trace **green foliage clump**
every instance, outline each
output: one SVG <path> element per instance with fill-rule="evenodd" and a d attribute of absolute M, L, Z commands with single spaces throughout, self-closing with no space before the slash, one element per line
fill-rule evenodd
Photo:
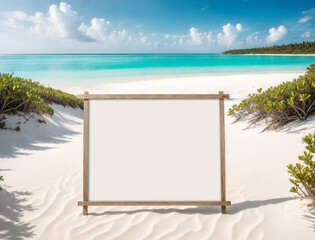
<path fill-rule="evenodd" d="M 42 123 L 46 124 L 46 121 L 44 120 L 38 119 L 39 124 L 40 123 Z"/>
<path fill-rule="evenodd" d="M 264 129 L 275 129 L 292 121 L 299 120 L 304 120 L 310 115 L 315 113 L 315 64 L 314 64 L 307 68 L 305 75 L 299 76 L 299 78 L 292 81 L 285 82 L 275 87 L 271 87 L 263 92 L 261 88 L 257 90 L 259 92 L 254 94 L 249 94 L 249 97 L 245 99 L 239 104 L 234 105 L 229 110 L 229 115 L 235 117 L 237 121 L 249 117 L 248 123 L 254 124 L 263 120 L 267 123 L 267 127 Z"/>
<path fill-rule="evenodd" d="M 290 189 L 290 192 L 297 193 L 302 198 L 308 198 L 312 200 L 312 203 L 309 205 L 315 206 L 315 163 L 313 159 L 315 152 L 315 133 L 307 135 L 303 139 L 303 141 L 306 145 L 306 150 L 303 155 L 299 156 L 299 160 L 303 162 L 305 165 L 297 163 L 295 166 L 291 164 L 287 165 L 288 171 L 292 177 L 289 181 L 295 186 Z"/>
<path fill-rule="evenodd" d="M 276 45 L 269 47 L 265 47 L 246 49 L 239 49 L 229 50 L 222 53 L 223 54 L 314 54 L 315 52 L 315 41 L 313 42 L 305 42 L 303 41 L 302 43 L 298 43 L 282 45 Z"/>
<path fill-rule="evenodd" d="M 83 109 L 83 100 L 79 99 L 74 95 L 58 90 L 54 89 L 50 87 L 46 87 L 37 82 L 28 79 L 24 79 L 19 77 L 14 77 L 13 74 L 0 74 L 0 114 L 18 114 L 18 111 L 25 113 L 23 114 L 36 113 L 40 115 L 44 114 L 53 115 L 54 111 L 50 104 L 53 103 L 59 104 L 65 106 L 69 106 L 74 108 L 78 107 Z"/>
<path fill-rule="evenodd" d="M 4 181 L 3 175 L 2 177 L 0 174 L 0 181 Z M 2 190 L 2 187 L 0 185 L 0 190 Z"/>

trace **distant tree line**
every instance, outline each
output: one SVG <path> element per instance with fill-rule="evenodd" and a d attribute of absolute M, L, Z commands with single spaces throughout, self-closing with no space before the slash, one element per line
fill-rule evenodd
<path fill-rule="evenodd" d="M 303 41 L 302 43 L 298 43 L 282 45 L 276 45 L 269 47 L 265 47 L 246 49 L 239 49 L 229 50 L 222 53 L 223 54 L 315 54 L 315 41 L 313 42 Z"/>

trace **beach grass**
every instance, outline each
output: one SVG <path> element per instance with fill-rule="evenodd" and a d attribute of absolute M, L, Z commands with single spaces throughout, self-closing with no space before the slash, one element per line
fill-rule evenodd
<path fill-rule="evenodd" d="M 303 155 L 299 155 L 299 159 L 303 164 L 297 163 L 294 165 L 290 163 L 287 167 L 291 177 L 293 177 L 289 179 L 294 186 L 289 191 L 299 195 L 302 199 L 307 198 L 305 199 L 310 199 L 313 201 L 307 206 L 315 206 L 315 163 L 313 159 L 315 152 L 315 131 L 313 134 L 309 134 L 305 136 L 302 140 L 306 145 Z"/>
<path fill-rule="evenodd" d="M 235 117 L 236 121 L 244 119 L 248 117 L 248 121 L 251 125 L 263 121 L 268 125 L 265 129 L 276 129 L 287 124 L 287 123 L 298 120 L 304 120 L 315 113 L 315 64 L 314 64 L 307 68 L 307 72 L 292 81 L 283 82 L 283 83 L 277 86 L 268 88 L 265 92 L 258 88 L 258 93 L 249 94 L 249 97 L 241 101 L 241 103 L 233 105 L 229 110 L 229 115 Z"/>
<path fill-rule="evenodd" d="M 39 115 L 54 115 L 54 109 L 50 105 L 54 103 L 61 105 L 65 107 L 68 106 L 74 108 L 79 108 L 83 109 L 83 100 L 79 99 L 74 95 L 50 87 L 46 87 L 37 82 L 31 80 L 13 76 L 13 74 L 3 73 L 5 74 L 0 74 L 0 114 L 2 115 L 0 122 L 0 129 L 6 129 L 5 122 L 1 120 L 4 120 L 5 118 L 4 114 L 21 114 L 31 116 L 35 113 Z M 19 130 L 18 126 L 15 130 Z"/>

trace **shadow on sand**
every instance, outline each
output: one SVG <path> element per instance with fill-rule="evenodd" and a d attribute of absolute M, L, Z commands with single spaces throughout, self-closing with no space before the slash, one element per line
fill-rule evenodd
<path fill-rule="evenodd" d="M 89 215 L 95 216 L 108 215 L 131 214 L 135 214 L 139 213 L 146 212 L 161 214 L 177 213 L 184 214 L 197 214 L 208 215 L 217 214 L 221 212 L 220 207 L 212 206 L 199 206 L 195 207 L 191 207 L 183 209 L 173 208 L 156 209 L 152 208 L 148 209 L 140 209 L 128 211 L 107 211 L 100 213 L 89 213 Z M 227 207 L 227 214 L 233 215 L 245 210 L 261 207 L 262 206 L 278 204 L 284 202 L 292 200 L 297 199 L 297 197 L 289 197 L 285 198 L 277 198 L 264 200 L 250 201 L 246 201 L 238 203 L 233 204 Z"/>
<path fill-rule="evenodd" d="M 33 194 L 27 191 L 17 191 L 9 192 L 4 189 L 0 191 L 0 199 L 1 203 L 0 214 L 0 239 L 9 239 L 16 240 L 34 237 L 34 234 L 32 230 L 35 227 L 28 223 L 26 223 L 21 221 L 22 216 L 25 211 L 33 211 L 34 209 L 32 206 L 26 203 L 29 196 Z"/>
<path fill-rule="evenodd" d="M 18 122 L 21 122 L 20 126 L 21 130 L 20 132 L 9 130 L 0 130 L 0 158 L 14 158 L 23 155 L 27 155 L 29 150 L 44 150 L 52 147 L 48 145 L 46 146 L 43 144 L 56 144 L 69 141 L 73 135 L 80 134 L 82 127 L 83 111 L 80 109 L 75 109 L 68 107 L 64 107 L 60 105 L 53 104 L 52 106 L 55 112 L 52 117 L 46 116 L 40 116 L 36 115 L 27 122 L 23 117 L 15 116 L 11 116 L 7 117 L 7 125 L 11 124 L 14 128 Z M 44 119 L 47 123 L 39 123 L 37 119 Z"/>
<path fill-rule="evenodd" d="M 302 121 L 303 120 L 297 120 L 289 123 L 275 130 L 266 130 L 267 132 L 269 131 L 284 132 L 282 133 L 296 134 L 303 133 L 308 134 L 310 130 L 310 129 L 314 128 L 315 124 L 315 114 L 313 114 L 306 119 Z M 248 117 L 237 121 L 233 120 L 230 124 L 233 124 L 242 123 L 247 126 L 242 130 L 255 129 L 256 129 L 258 134 L 259 133 L 263 133 L 265 128 L 267 127 L 267 124 L 263 121 L 253 124 L 248 123 L 249 118 Z"/>
<path fill-rule="evenodd" d="M 315 114 L 313 114 L 313 115 L 302 121 L 295 121 L 288 124 L 278 129 L 280 130 L 277 131 L 292 133 L 294 134 L 299 133 L 304 133 L 302 132 L 308 133 L 315 125 Z"/>
<path fill-rule="evenodd" d="M 310 224 L 308 227 L 312 229 L 315 233 L 315 209 L 314 207 L 310 207 L 306 210 L 305 214 L 301 217 L 311 223 Z"/>

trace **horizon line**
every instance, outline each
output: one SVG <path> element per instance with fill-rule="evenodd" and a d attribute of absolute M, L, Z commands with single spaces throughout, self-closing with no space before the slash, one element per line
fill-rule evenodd
<path fill-rule="evenodd" d="M 0 53 L 0 57 L 2 55 L 167 55 L 165 54 L 172 55 L 198 55 L 223 54 L 221 53 Z"/>

